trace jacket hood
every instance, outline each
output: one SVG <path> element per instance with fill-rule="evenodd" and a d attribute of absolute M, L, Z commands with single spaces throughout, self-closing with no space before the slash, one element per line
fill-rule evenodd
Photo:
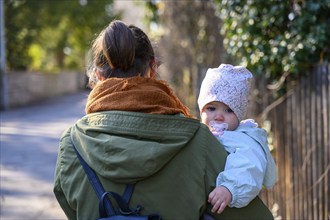
<path fill-rule="evenodd" d="M 107 111 L 97 113 L 89 114 L 79 120 L 71 130 L 72 140 L 80 154 L 95 172 L 106 178 L 110 178 L 115 182 L 124 183 L 135 182 L 153 175 L 168 163 L 193 137 L 200 126 L 200 121 L 193 119 L 188 119 L 180 115 L 160 115 L 119 111 Z"/>

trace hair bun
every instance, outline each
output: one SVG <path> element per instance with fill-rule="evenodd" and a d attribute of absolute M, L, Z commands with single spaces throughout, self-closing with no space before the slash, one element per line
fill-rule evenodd
<path fill-rule="evenodd" d="M 109 65 L 114 69 L 119 68 L 123 71 L 127 71 L 130 67 L 134 61 L 135 55 L 135 40 L 133 35 L 131 31 L 126 24 L 120 21 L 116 20 L 111 22 L 109 26 L 105 30 L 103 42 L 103 53 L 106 58 Z"/>

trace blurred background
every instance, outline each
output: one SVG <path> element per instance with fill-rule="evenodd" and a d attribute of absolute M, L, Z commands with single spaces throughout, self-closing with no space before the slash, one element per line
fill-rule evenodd
<path fill-rule="evenodd" d="M 0 0 L 0 37 L 1 97 L 0 102 L 2 126 L 6 113 L 31 106 L 54 98 L 89 92 L 86 86 L 88 80 L 85 74 L 88 51 L 95 36 L 114 19 L 120 19 L 129 24 L 134 24 L 144 30 L 150 37 L 154 45 L 157 56 L 163 63 L 159 70 L 159 77 L 169 82 L 183 102 L 188 106 L 198 119 L 199 115 L 197 100 L 200 85 L 208 68 L 216 68 L 222 63 L 246 66 L 254 75 L 248 116 L 256 119 L 261 127 L 268 131 L 271 151 L 277 164 L 278 174 L 278 182 L 271 191 L 262 190 L 261 198 L 271 208 L 276 219 L 329 219 L 330 121 L 330 83 L 330 0 L 289 0 L 285 1 L 273 0 L 266 1 L 260 0 L 179 0 L 55 0 Z M 6 146 L 3 141 L 0 148 L 4 153 Z"/>

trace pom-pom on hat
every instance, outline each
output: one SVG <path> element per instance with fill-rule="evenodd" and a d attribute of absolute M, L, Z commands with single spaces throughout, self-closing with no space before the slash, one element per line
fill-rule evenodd
<path fill-rule="evenodd" d="M 209 68 L 203 81 L 201 85 L 200 92 L 198 99 L 199 110 L 201 111 L 205 105 L 213 101 L 217 101 L 222 102 L 231 108 L 238 118 L 240 122 L 245 115 L 247 110 L 249 92 L 250 88 L 250 84 L 249 79 L 253 77 L 252 73 L 244 67 L 240 66 L 233 66 L 229 64 L 222 64 L 217 68 Z"/>

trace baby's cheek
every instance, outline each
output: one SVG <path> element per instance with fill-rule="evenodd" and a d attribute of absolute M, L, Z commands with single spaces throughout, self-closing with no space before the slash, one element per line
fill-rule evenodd
<path fill-rule="evenodd" d="M 207 125 L 209 125 L 209 119 L 207 118 L 209 118 L 207 114 L 204 112 L 202 112 L 201 115 L 201 122 Z"/>

